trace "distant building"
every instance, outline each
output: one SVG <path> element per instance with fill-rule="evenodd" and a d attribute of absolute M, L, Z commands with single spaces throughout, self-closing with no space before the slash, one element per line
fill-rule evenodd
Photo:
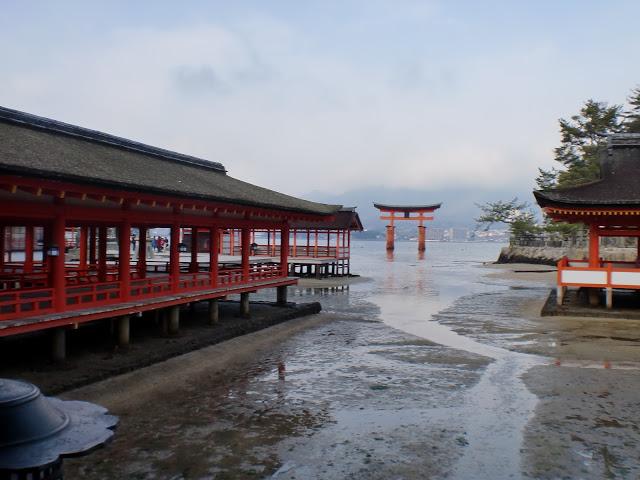
<path fill-rule="evenodd" d="M 427 240 L 436 241 L 443 241 L 445 237 L 445 230 L 442 228 L 433 227 L 431 228 L 427 228 L 426 231 L 426 238 Z"/>
<path fill-rule="evenodd" d="M 469 230 L 466 228 L 449 228 L 447 234 L 449 241 L 467 241 L 469 234 Z"/>

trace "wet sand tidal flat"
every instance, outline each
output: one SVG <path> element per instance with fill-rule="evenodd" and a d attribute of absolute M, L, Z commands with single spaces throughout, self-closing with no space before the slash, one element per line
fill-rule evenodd
<path fill-rule="evenodd" d="M 387 258 L 381 242 L 358 242 L 353 249 L 352 270 L 362 274 L 362 280 L 339 289 L 300 286 L 289 291 L 292 301 L 319 300 L 324 313 L 294 320 L 66 393 L 65 397 L 93 401 L 105 406 L 122 419 L 113 443 L 88 457 L 65 462 L 67 478 L 198 479 L 275 478 L 279 479 L 566 478 L 637 478 L 640 473 L 640 322 L 549 317 L 538 317 L 554 273 L 513 273 L 518 267 L 483 265 L 496 258 L 500 246 L 483 244 L 428 244 L 425 259 L 418 259 L 414 243 L 398 243 L 393 258 Z"/>

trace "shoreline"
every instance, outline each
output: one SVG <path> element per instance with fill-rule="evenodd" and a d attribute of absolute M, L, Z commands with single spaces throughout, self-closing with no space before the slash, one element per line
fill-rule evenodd
<path fill-rule="evenodd" d="M 313 317 L 321 312 L 321 305 L 317 302 L 290 304 L 283 308 L 270 302 L 251 302 L 252 317 L 247 319 L 237 316 L 238 302 L 220 301 L 220 321 L 213 326 L 207 324 L 208 312 L 205 303 L 192 310 L 184 309 L 179 334 L 172 336 L 162 334 L 160 326 L 151 319 L 140 319 L 132 325 L 132 340 L 129 346 L 122 348 L 114 344 L 112 334 L 108 331 L 101 333 L 99 324 L 77 331 L 71 331 L 69 358 L 61 363 L 52 363 L 47 356 L 20 358 L 21 344 L 26 341 L 36 345 L 39 341 L 46 340 L 45 336 L 27 338 L 12 342 L 5 342 L 3 356 L 11 356 L 11 350 L 15 352 L 12 366 L 5 364 L 0 371 L 0 376 L 23 379 L 36 384 L 45 395 L 57 395 L 67 391 L 156 365 L 173 358 L 217 344 L 225 343 L 236 338 L 243 338 L 250 334 L 300 318 Z M 79 345 L 85 341 L 87 345 Z"/>

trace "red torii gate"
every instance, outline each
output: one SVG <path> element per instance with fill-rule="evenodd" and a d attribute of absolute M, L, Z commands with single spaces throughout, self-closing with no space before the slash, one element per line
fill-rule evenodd
<path fill-rule="evenodd" d="M 426 229 L 424 225 L 424 221 L 434 220 L 434 216 L 425 216 L 425 214 L 431 213 L 440 208 L 442 204 L 418 205 L 409 206 L 393 205 L 374 203 L 374 207 L 380 210 L 382 214 L 379 219 L 390 221 L 386 228 L 386 249 L 390 251 L 394 250 L 395 226 L 394 221 L 418 221 L 418 251 L 425 251 Z M 402 216 L 396 216 L 396 213 L 402 213 Z M 412 216 L 412 213 L 417 214 Z M 390 214 L 385 216 L 384 214 Z"/>

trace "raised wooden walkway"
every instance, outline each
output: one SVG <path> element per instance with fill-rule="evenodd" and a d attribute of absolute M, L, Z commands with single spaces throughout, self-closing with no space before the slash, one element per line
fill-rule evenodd
<path fill-rule="evenodd" d="M 258 289 L 282 287 L 296 284 L 299 279 L 291 277 L 281 277 L 234 285 L 225 285 L 217 288 L 168 294 L 163 296 L 137 299 L 125 302 L 100 306 L 91 308 L 49 313 L 14 319 L 0 321 L 0 337 L 64 326 L 74 326 L 78 324 L 101 319 L 128 315 L 200 301 L 211 300 L 234 294 L 239 294 L 256 291 Z"/>

